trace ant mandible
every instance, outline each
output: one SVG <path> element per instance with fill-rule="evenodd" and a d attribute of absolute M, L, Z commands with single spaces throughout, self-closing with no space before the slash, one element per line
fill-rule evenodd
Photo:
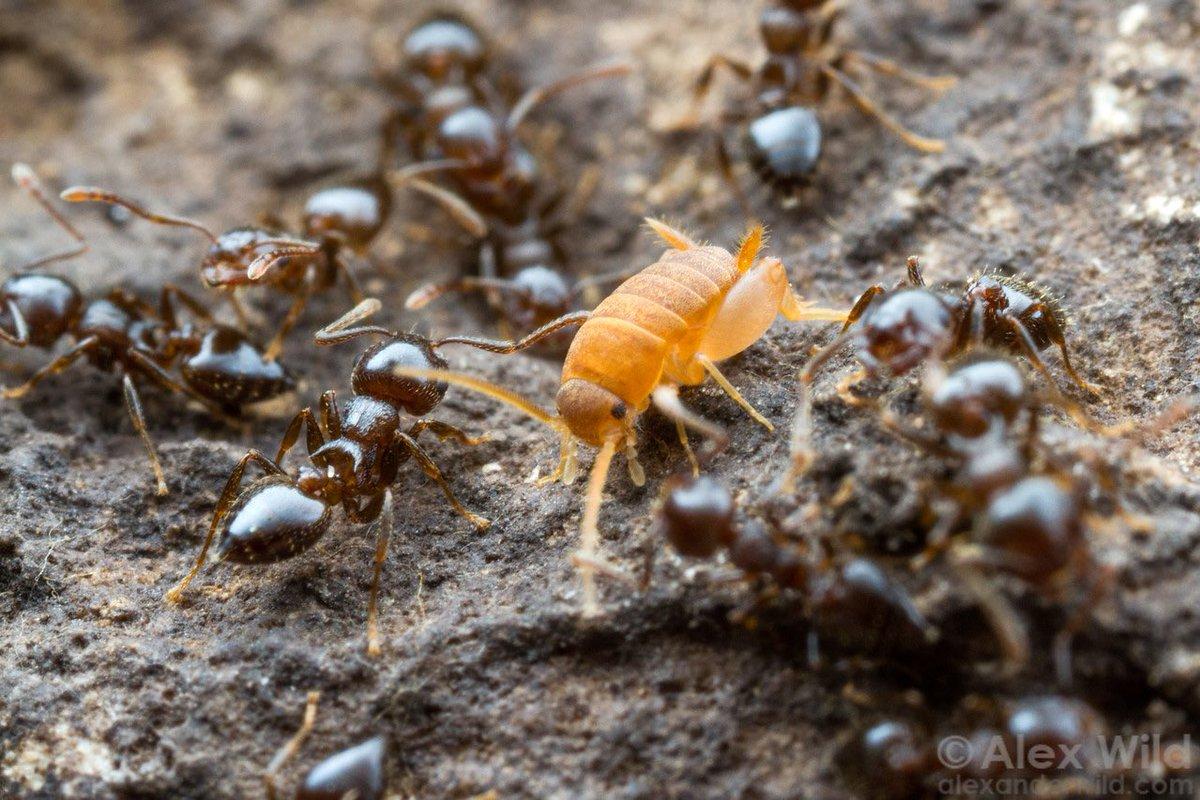
<path fill-rule="evenodd" d="M 678 435 L 696 470 L 698 463 L 687 442 L 686 425 L 719 443 L 728 440 L 721 428 L 691 412 L 679 400 L 677 387 L 700 385 L 710 375 L 729 397 L 769 431 L 774 428 L 725 377 L 716 364 L 747 349 L 764 335 L 778 315 L 790 321 L 844 321 L 845 312 L 811 306 L 795 293 L 779 258 L 759 258 L 764 239 L 763 226 L 752 227 L 735 254 L 719 247 L 698 245 L 686 235 L 655 219 L 646 222 L 671 248 L 657 261 L 625 281 L 593 310 L 565 315 L 516 342 L 494 342 L 466 337 L 442 338 L 441 344 L 457 342 L 503 354 L 525 350 L 568 326 L 580 325 L 566 355 L 556 399 L 558 415 L 552 415 L 516 393 L 474 377 L 442 369 L 394 368 L 397 375 L 445 381 L 490 396 L 547 425 L 562 437 L 558 469 L 545 480 L 570 482 L 576 474 L 576 447 L 580 441 L 599 450 L 589 477 L 581 528 L 581 547 L 574 560 L 582 575 L 584 614 L 598 613 L 594 570 L 616 571 L 598 557 L 598 519 L 606 476 L 618 449 L 624 449 L 631 479 L 638 486 L 646 479 L 637 457 L 636 420 L 652 403 L 675 422 Z"/>
<path fill-rule="evenodd" d="M 383 800 L 388 780 L 386 767 L 387 743 L 383 736 L 377 736 L 338 752 L 311 767 L 294 793 L 295 800 Z M 315 691 L 308 694 L 301 726 L 288 742 L 276 753 L 263 774 L 262 779 L 267 800 L 278 800 L 278 773 L 299 752 L 315 725 L 320 693 Z"/>
<path fill-rule="evenodd" d="M 913 149 L 930 154 L 944 151 L 944 142 L 914 134 L 877 105 L 846 71 L 857 66 L 903 80 L 937 93 L 953 86 L 957 79 L 949 76 L 931 77 L 911 72 L 893 61 L 858 50 L 845 50 L 830 43 L 833 25 L 844 9 L 844 0 L 774 0 L 760 14 L 759 28 L 768 56 L 757 69 L 739 58 L 713 55 L 695 82 L 692 112 L 676 128 L 694 127 L 698 123 L 700 106 L 709 91 L 718 68 L 724 68 L 755 91 L 749 106 L 722 114 L 722 121 L 748 122 L 743 141 L 745 157 L 763 180 L 780 190 L 791 192 L 807 183 L 818 164 L 822 145 L 822 128 L 813 107 L 825 100 L 833 84 L 841 87 L 860 111 L 874 118 Z M 743 191 L 733 174 L 731 159 L 723 136 L 717 131 L 715 138 L 719 167 L 744 208 L 749 208 Z"/>
<path fill-rule="evenodd" d="M 810 444 L 812 388 L 818 370 L 842 348 L 850 345 L 861 365 L 859 370 L 838 383 L 838 396 L 851 405 L 865 404 L 851 392 L 857 382 L 876 375 L 901 376 L 924 363 L 934 363 L 962 352 L 972 345 L 982 344 L 1023 355 L 1045 376 L 1057 401 L 1078 422 L 1088 427 L 1096 426 L 1078 406 L 1063 396 L 1040 353 L 1052 345 L 1060 351 L 1064 367 L 1073 382 L 1083 391 L 1096 394 L 1099 389 L 1083 379 L 1072 365 L 1065 339 L 1067 319 L 1060 307 L 1046 291 L 1025 279 L 984 272 L 973 277 L 959 297 L 926 287 L 917 257 L 907 260 L 907 281 L 890 292 L 877 284 L 867 288 L 854 304 L 838 337 L 808 360 L 801 373 L 801 397 L 792 432 L 792 464 L 784 488 L 805 471 L 815 457 Z"/>
<path fill-rule="evenodd" d="M 38 370 L 21 385 L 0 391 L 0 398 L 15 399 L 24 396 L 45 378 L 60 373 L 82 357 L 98 369 L 120 374 L 127 411 L 149 457 L 159 496 L 168 493 L 163 470 L 147 428 L 135 376 L 197 401 L 222 418 L 235 415 L 245 406 L 292 391 L 296 382 L 287 368 L 263 355 L 240 331 L 214 323 L 210 313 L 200 302 L 170 283 L 163 287 L 157 308 L 121 289 L 110 290 L 104 298 L 85 302 L 76 285 L 61 277 L 26 271 L 6 279 L 0 289 L 5 306 L 0 312 L 0 340 L 18 347 L 50 348 L 66 336 L 74 340 L 71 348 Z M 88 248 L 81 234 L 52 207 L 37 177 L 27 165 L 18 164 L 13 167 L 13 179 L 78 243 L 78 248 L 30 263 L 24 269 L 81 254 Z M 207 328 L 201 329 L 180 321 L 174 304 L 179 303 Z M 170 375 L 170 368 L 177 367 L 181 378 Z"/>
<path fill-rule="evenodd" d="M 448 386 L 406 374 L 405 369 L 444 370 L 448 365 L 435 351 L 447 340 L 432 342 L 422 337 L 357 323 L 380 308 L 377 300 L 369 299 L 314 335 L 315 344 L 326 347 L 370 335 L 384 338 L 361 354 L 351 373 L 353 396 L 344 409 L 339 409 L 335 390 L 328 390 L 320 397 L 320 422 L 306 406 L 289 423 L 274 459 L 252 448 L 235 465 L 221 493 L 203 544 L 190 572 L 165 597 L 176 604 L 204 564 L 213 541 L 219 532 L 218 559 L 237 564 L 267 564 L 289 559 L 311 548 L 331 526 L 333 510 L 339 505 L 355 525 L 380 520 L 368 606 L 368 654 L 379 654 L 376 614 L 379 581 L 393 526 L 392 488 L 398 480 L 400 467 L 410 458 L 439 486 L 452 508 L 480 531 L 491 523 L 466 509 L 458 500 L 440 470 L 417 439 L 424 430 L 468 446 L 480 444 L 486 437 L 474 438 L 444 422 L 422 418 L 441 402 Z M 283 468 L 282 461 L 304 431 L 309 462 L 294 477 Z M 241 484 L 248 465 L 256 464 L 267 474 L 243 490 Z M 406 427 L 402 422 L 404 412 L 418 418 Z"/>

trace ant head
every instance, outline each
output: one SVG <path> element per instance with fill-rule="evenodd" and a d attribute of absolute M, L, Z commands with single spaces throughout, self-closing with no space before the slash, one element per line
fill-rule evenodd
<path fill-rule="evenodd" d="M 1008 305 L 1008 300 L 1005 285 L 999 278 L 991 275 L 980 275 L 971 282 L 966 291 L 967 301 L 973 301 L 982 305 L 986 310 L 994 312 L 1005 309 Z"/>
<path fill-rule="evenodd" d="M 331 517 L 331 508 L 319 494 L 310 494 L 285 476 L 270 476 L 251 485 L 239 497 L 223 520 L 218 552 L 219 559 L 241 564 L 272 563 L 290 558 L 310 548 L 327 530 Z"/>
<path fill-rule="evenodd" d="M 860 333 L 865 353 L 869 359 L 886 368 L 894 375 L 904 374 L 946 346 L 950 339 L 952 330 L 952 310 L 941 297 L 925 289 L 905 289 L 892 293 L 868 311 Z"/>
<path fill-rule="evenodd" d="M 24 319 L 28 328 L 30 345 L 42 348 L 50 348 L 79 321 L 83 308 L 83 300 L 80 292 L 73 284 L 63 278 L 35 273 L 10 276 L 0 287 L 0 298 L 6 301 L 0 307 L 0 328 L 15 334 L 16 324 L 8 304 L 14 305 Z"/>
<path fill-rule="evenodd" d="M 1025 404 L 1027 387 L 1022 372 L 1011 362 L 1003 358 L 988 358 L 959 365 L 935 388 L 929 399 L 929 405 L 936 424 L 942 431 L 971 439 L 979 437 L 990 431 L 1000 421 L 1006 429 L 1014 422 Z"/>
<path fill-rule="evenodd" d="M 761 14 L 759 23 L 761 36 L 769 52 L 777 55 L 794 53 L 800 50 L 807 44 L 812 27 L 810 19 L 798 9 L 775 6 L 768 6 Z"/>
<path fill-rule="evenodd" d="M 399 334 L 376 344 L 364 352 L 359 358 L 352 373 L 352 386 L 355 393 L 382 401 L 416 416 L 426 414 L 440 403 L 449 387 L 444 383 L 396 375 L 392 369 L 397 366 L 420 369 L 447 369 L 448 363 L 435 352 L 426 338 L 411 334 Z"/>
<path fill-rule="evenodd" d="M 730 545 L 735 540 L 734 521 L 734 501 L 728 489 L 712 477 L 703 475 L 696 477 L 673 476 L 666 484 L 666 492 L 659 514 L 659 527 L 670 543 L 681 555 L 702 558 L 712 557 L 720 548 Z"/>
<path fill-rule="evenodd" d="M 201 277 L 207 286 L 214 288 L 248 285 L 250 281 L 247 272 L 250 264 L 259 256 L 270 252 L 272 246 L 264 243 L 277 237 L 269 232 L 258 228 L 245 227 L 233 229 L 221 234 L 209 248 L 201 266 Z"/>
<path fill-rule="evenodd" d="M 481 107 L 471 106 L 450 114 L 439 127 L 437 137 L 438 146 L 445 158 L 465 162 L 473 168 L 498 168 L 509 148 L 508 134 L 503 121 Z"/>
<path fill-rule="evenodd" d="M 405 61 L 409 70 L 420 73 L 433 80 L 441 81 L 451 77 L 466 79 L 480 71 L 487 56 L 487 49 L 478 31 L 464 19 L 456 15 L 444 14 L 432 18 L 414 28 L 404 41 L 402 47 Z"/>

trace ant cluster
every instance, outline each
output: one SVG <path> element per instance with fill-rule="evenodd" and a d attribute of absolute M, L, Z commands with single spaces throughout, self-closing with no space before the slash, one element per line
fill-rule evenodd
<path fill-rule="evenodd" d="M 223 420 L 295 389 L 296 377 L 276 359 L 310 301 L 343 283 L 353 308 L 311 337 L 318 348 L 374 337 L 350 368 L 351 397 L 342 404 L 332 388 L 292 417 L 273 456 L 250 448 L 229 473 L 193 567 L 165 596 L 178 604 L 214 549 L 218 560 L 239 565 L 271 565 L 308 551 L 331 529 L 338 507 L 352 524 L 376 524 L 377 537 L 366 617 L 368 655 L 381 654 L 376 607 L 403 468 L 410 461 L 440 488 L 452 509 L 481 532 L 491 523 L 465 507 L 420 439 L 426 433 L 467 447 L 487 440 L 431 417 L 453 385 L 495 399 L 546 425 L 560 440 L 559 464 L 540 484 L 575 480 L 579 445 L 596 450 L 583 499 L 577 566 L 584 615 L 602 614 L 597 574 L 634 581 L 601 553 L 600 516 L 611 465 L 623 455 L 631 482 L 644 484 L 637 421 L 653 407 L 673 424 L 692 473 L 668 479 L 657 512 L 658 527 L 677 553 L 688 558 L 723 559 L 758 590 L 756 604 L 791 596 L 809 624 L 808 658 L 819 666 L 823 637 L 875 651 L 928 651 L 943 635 L 910 595 L 895 566 L 811 537 L 799 543 L 755 511 L 739 509 L 728 489 L 702 470 L 730 441 L 725 428 L 687 408 L 679 392 L 711 380 L 767 432 L 776 428 L 726 377 L 719 364 L 757 344 L 779 316 L 792 323 L 841 324 L 841 331 L 804 364 L 790 437 L 790 468 L 775 489 L 790 492 L 819 458 L 813 439 L 813 392 L 821 370 L 847 347 L 861 366 L 836 389 L 846 404 L 871 411 L 886 430 L 944 464 L 948 477 L 927 487 L 924 551 L 907 566 L 916 574 L 944 562 L 992 626 L 1009 674 L 1028 664 L 1034 645 L 1000 584 L 1009 579 L 1069 611 L 1050 651 L 1060 684 L 1072 680 L 1071 640 L 1111 588 L 1112 575 L 1089 545 L 1089 529 L 1118 522 L 1134 524 L 1113 471 L 1096 460 L 1070 464 L 1042 435 L 1044 412 L 1057 409 L 1089 432 L 1110 438 L 1150 436 L 1192 411 L 1191 402 L 1176 403 L 1151 422 L 1102 425 L 1059 388 L 1042 354 L 1054 348 L 1077 390 L 1095 392 L 1069 358 L 1066 314 L 1032 281 L 994 274 L 975 275 L 960 289 L 926 285 L 917 259 L 908 260 L 906 282 L 890 290 L 874 284 L 846 309 L 821 305 L 797 294 L 780 259 L 766 254 L 765 228 L 752 224 L 735 249 L 704 244 L 655 218 L 645 222 L 667 247 L 655 262 L 619 275 L 575 276 L 564 234 L 596 185 L 586 178 L 575 198 L 555 186 L 518 132 L 537 106 L 586 82 L 628 75 L 626 62 L 595 66 L 511 98 L 501 91 L 493 50 L 474 25 L 445 13 L 416 25 L 401 43 L 399 68 L 380 75 L 394 105 L 383 126 L 377 166 L 370 175 L 313 193 L 294 229 L 276 220 L 215 233 L 199 221 L 159 212 L 104 188 L 74 187 L 61 192 L 63 201 L 114 204 L 151 223 L 197 230 L 209 243 L 198 264 L 202 282 L 225 297 L 239 325 L 224 325 L 204 302 L 174 284 L 163 285 L 156 305 L 119 288 L 87 302 L 76 285 L 43 269 L 87 252 L 85 237 L 53 205 L 30 168 L 17 164 L 12 177 L 75 242 L 74 248 L 30 262 L 1 285 L 0 342 L 48 350 L 67 338 L 71 347 L 1 396 L 16 399 L 80 359 L 120 376 L 128 412 L 150 458 L 160 495 L 168 488 L 142 412 L 139 381 L 195 401 Z M 954 79 L 917 75 L 887 59 L 832 44 L 840 0 L 776 0 L 763 11 L 759 25 L 768 56 L 758 68 L 732 57 L 714 56 L 695 83 L 697 110 L 721 67 L 754 87 L 751 101 L 721 119 L 745 124 L 743 155 L 767 183 L 790 192 L 806 184 L 817 170 L 823 133 L 816 111 L 834 87 L 916 150 L 939 153 L 944 143 L 911 132 L 873 102 L 848 72 L 859 67 L 941 92 Z M 416 310 L 447 294 L 481 290 L 500 321 L 504 340 L 455 335 L 436 339 L 367 323 L 384 305 L 363 295 L 355 271 L 388 223 L 396 190 L 413 190 L 432 200 L 479 243 L 477 272 L 430 283 L 410 294 L 404 306 Z M 565 352 L 553 413 L 514 391 L 450 367 L 441 352 L 454 344 L 500 355 L 540 349 Z M 926 740 L 905 722 L 889 721 L 866 732 L 858 756 L 903 796 L 937 774 Z M 300 784 L 297 799 L 384 796 L 385 740 L 373 739 L 318 764 Z M 1011 734 L 1022 723 L 1050 737 L 1053 716 L 1077 715 L 1072 731 L 1090 730 L 1090 718 L 1074 700 L 1019 702 L 1000 727 Z M 239 291 L 256 285 L 291 301 L 265 349 L 256 344 Z M 896 379 L 920 373 L 920 421 L 903 419 L 887 400 L 859 393 L 864 380 Z M 278 772 L 298 753 L 315 724 L 317 697 L 311 694 L 301 729 L 268 766 L 263 786 L 274 799 Z M 717 134 L 719 166 L 747 208 L 723 134 Z M 283 463 L 303 435 L 307 460 L 294 474 Z M 583 309 L 585 288 L 620 283 L 590 309 Z M 1035 389 L 1020 360 L 1030 363 L 1046 385 Z M 705 436 L 706 447 L 693 451 L 688 431 Z M 265 474 L 243 486 L 252 467 Z M 401 148 L 411 163 L 392 165 Z"/>

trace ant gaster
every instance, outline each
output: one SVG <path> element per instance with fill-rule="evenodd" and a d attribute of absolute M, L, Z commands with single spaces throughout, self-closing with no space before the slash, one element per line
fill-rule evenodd
<path fill-rule="evenodd" d="M 296 381 L 282 365 L 268 359 L 239 331 L 214 323 L 208 309 L 185 292 L 170 283 L 163 288 L 157 308 L 120 289 L 111 290 L 104 298 L 85 302 L 78 288 L 65 278 L 28 271 L 8 278 L 0 287 L 5 307 L 0 312 L 0 340 L 15 346 L 48 349 L 67 336 L 74 340 L 71 348 L 34 373 L 24 384 L 2 390 L 0 396 L 9 399 L 21 398 L 45 378 L 63 371 L 82 357 L 99 369 L 120 374 L 127 411 L 148 453 L 160 496 L 168 492 L 161 465 L 145 423 L 135 377 L 198 401 L 220 417 L 235 415 L 244 406 L 292 391 Z M 13 167 L 13 177 L 80 246 L 75 250 L 38 260 L 26 268 L 82 253 L 87 248 L 82 236 L 51 205 L 33 171 L 19 163 Z M 202 329 L 180 321 L 174 304 L 179 303 L 206 327 Z M 170 375 L 170 368 L 177 367 L 181 378 Z"/>
<path fill-rule="evenodd" d="M 310 407 L 302 409 L 289 424 L 273 460 L 254 448 L 239 460 L 220 495 L 205 541 L 190 572 L 167 595 L 168 602 L 180 602 L 187 587 L 202 568 L 213 540 L 219 532 L 218 559 L 238 564 L 265 564 L 286 560 L 311 548 L 331 526 L 333 509 L 340 505 L 348 518 L 358 524 L 380 520 L 368 609 L 368 653 L 379 653 L 376 613 L 379 580 L 393 526 L 392 488 L 399 478 L 399 470 L 410 457 L 441 489 L 452 508 L 479 530 L 487 529 L 489 521 L 463 508 L 432 458 L 416 440 L 424 430 L 468 446 L 483 442 L 444 422 L 421 418 L 441 403 L 447 385 L 402 375 L 399 369 L 443 369 L 448 365 L 435 351 L 443 342 L 356 323 L 379 309 L 378 301 L 368 300 L 314 335 L 316 344 L 326 347 L 364 336 L 384 337 L 361 354 L 351 373 L 353 396 L 344 409 L 339 409 L 334 389 L 321 395 L 319 424 Z M 293 476 L 282 467 L 283 458 L 296 443 L 303 429 L 310 463 Z M 242 490 L 244 472 L 253 462 L 267 474 Z M 403 413 L 419 418 L 405 426 Z"/>
<path fill-rule="evenodd" d="M 758 25 L 768 56 L 757 69 L 742 59 L 721 55 L 713 55 L 695 83 L 692 113 L 676 127 L 685 128 L 696 126 L 701 105 L 720 67 L 751 86 L 755 96 L 749 103 L 723 114 L 721 120 L 747 123 L 742 144 L 746 159 L 765 181 L 788 193 L 806 184 L 817 166 L 822 148 L 822 128 L 814 108 L 825 100 L 832 85 L 840 86 L 859 110 L 876 120 L 914 149 L 931 154 L 943 151 L 944 142 L 915 135 L 876 104 L 846 71 L 857 67 L 900 79 L 937 93 L 952 87 L 957 79 L 948 76 L 932 77 L 914 73 L 887 59 L 861 51 L 841 49 L 830 41 L 834 23 L 844 8 L 843 0 L 774 0 L 762 11 Z M 715 136 L 719 166 L 744 207 L 748 207 L 734 174 L 723 136 L 718 132 Z"/>
<path fill-rule="evenodd" d="M 333 754 L 311 768 L 293 794 L 296 800 L 383 800 L 388 782 L 386 769 L 387 743 L 383 736 L 377 736 Z M 320 692 L 309 692 L 301 726 L 293 736 L 273 757 L 262 777 L 267 800 L 278 800 L 277 776 L 282 769 L 297 754 L 309 736 L 315 724 Z"/>

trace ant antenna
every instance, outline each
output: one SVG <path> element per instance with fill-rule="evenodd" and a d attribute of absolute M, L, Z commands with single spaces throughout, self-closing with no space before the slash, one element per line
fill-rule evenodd
<path fill-rule="evenodd" d="M 200 222 L 187 218 L 155 213 L 148 210 L 139 204 L 115 193 L 95 187 L 75 186 L 64 190 L 59 197 L 66 202 L 100 202 L 121 207 L 140 217 L 156 224 L 190 228 L 203 234 L 214 244 L 218 243 L 217 236 Z"/>
<path fill-rule="evenodd" d="M 78 243 L 77 247 L 38 258 L 22 265 L 17 271 L 29 271 L 49 263 L 76 257 L 88 251 L 89 246 L 83 236 L 50 202 L 46 195 L 44 187 L 34 171 L 27 164 L 18 162 L 13 164 L 11 171 L 12 178 L 16 184 L 34 199 L 56 223 Z"/>
<path fill-rule="evenodd" d="M 624 61 L 595 66 L 540 87 L 536 87 L 526 92 L 517 102 L 510 113 L 506 123 L 509 130 L 515 130 L 532 110 L 542 103 L 554 96 L 587 82 L 614 77 L 622 77 L 633 72 L 633 65 Z"/>

